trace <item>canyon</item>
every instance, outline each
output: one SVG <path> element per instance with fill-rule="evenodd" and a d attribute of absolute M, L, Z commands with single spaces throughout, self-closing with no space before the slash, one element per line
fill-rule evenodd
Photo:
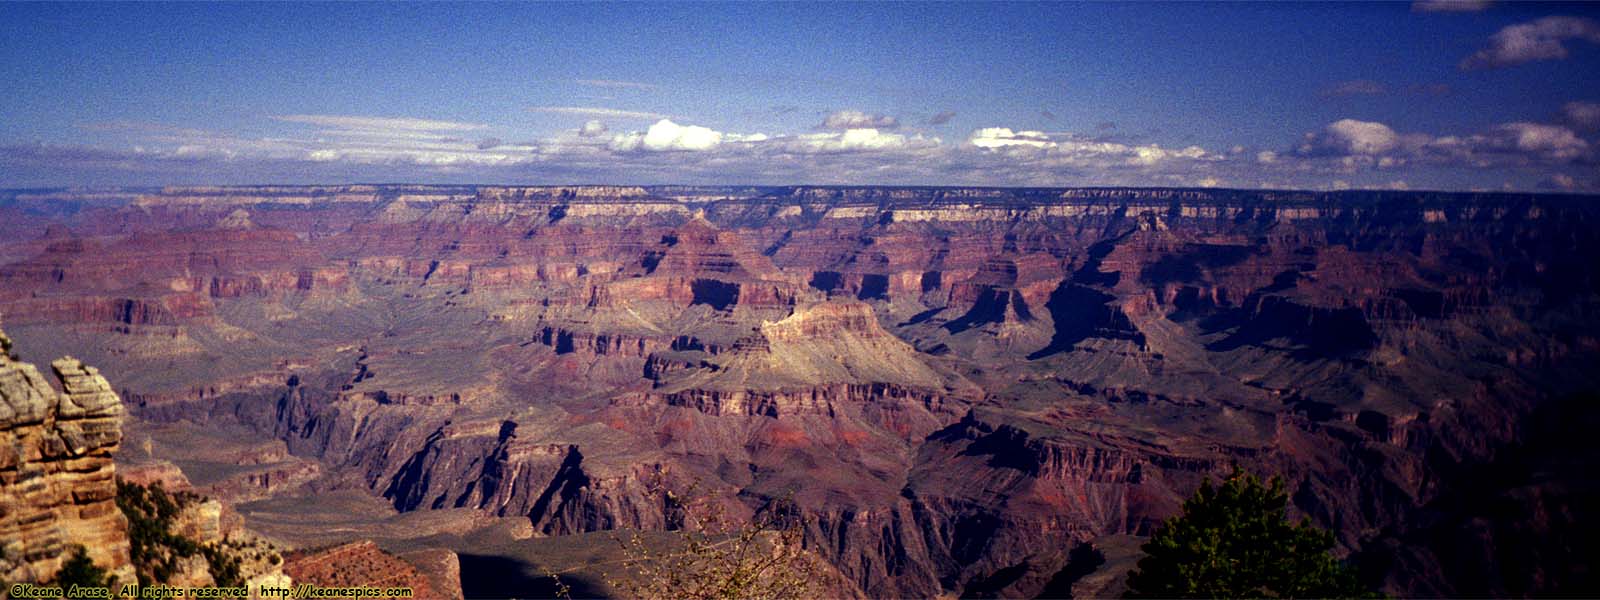
<path fill-rule="evenodd" d="M 699 495 L 738 516 L 755 516 L 791 500 L 803 513 L 805 545 L 838 572 L 834 594 L 866 597 L 1033 596 L 1077 580 L 1076 594 L 1116 595 L 1135 548 L 1203 482 L 1239 467 L 1286 479 L 1294 514 L 1329 530 L 1369 583 L 1398 596 L 1579 595 L 1598 590 L 1582 556 L 1599 555 L 1593 465 L 1600 331 L 1600 198 L 1568 195 L 1109 188 L 986 188 L 349 185 L 0 190 L 0 322 L 22 355 L 0 357 L 3 439 L 29 440 L 40 423 L 94 433 L 94 406 L 76 400 L 114 391 L 126 402 L 117 464 L 177 478 L 231 505 L 247 527 L 288 547 L 333 548 L 368 568 L 404 555 L 460 554 L 460 574 L 439 566 L 428 581 L 465 586 L 486 564 L 538 574 L 548 550 L 616 530 L 662 531 L 679 525 L 659 486 Z M 61 475 L 94 490 L 113 484 L 100 470 L 119 440 L 90 437 L 92 444 L 0 446 L 66 451 Z M 18 389 L 90 412 L 48 418 Z M 64 393 L 20 363 L 70 355 L 55 365 Z M 18 459 L 0 453 L 0 486 L 28 485 Z M 1093 574 L 1073 560 L 1083 544 L 1107 557 Z M 6 569 L 51 570 L 56 554 Z M 86 491 L 75 510 L 91 516 L 100 497 Z M 90 547 L 116 566 L 116 546 Z"/>

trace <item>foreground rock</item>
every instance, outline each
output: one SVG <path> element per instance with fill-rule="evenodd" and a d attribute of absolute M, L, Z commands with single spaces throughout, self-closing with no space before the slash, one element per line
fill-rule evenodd
<path fill-rule="evenodd" d="M 405 587 L 411 589 L 415 598 L 437 598 L 444 600 L 461 598 L 459 566 L 453 553 L 446 551 L 419 551 L 410 555 L 410 560 L 423 565 L 430 572 L 426 576 L 413 563 L 383 551 L 372 542 L 363 540 L 322 549 L 292 552 L 287 556 L 283 569 L 294 581 L 324 587 Z"/>
<path fill-rule="evenodd" d="M 75 546 L 83 546 L 97 565 L 124 581 L 132 581 L 126 520 L 115 504 L 117 490 L 112 456 L 121 441 L 122 403 L 98 370 L 70 357 L 55 360 L 51 367 L 63 391 L 54 390 L 34 365 L 17 361 L 12 354 L 12 341 L 0 330 L 0 545 L 0 581 L 42 582 L 52 580 Z"/>

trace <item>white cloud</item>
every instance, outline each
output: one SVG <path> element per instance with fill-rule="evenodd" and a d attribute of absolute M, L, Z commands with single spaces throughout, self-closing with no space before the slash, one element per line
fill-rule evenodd
<path fill-rule="evenodd" d="M 589 120 L 583 124 L 579 131 L 579 135 L 583 137 L 597 137 L 605 134 L 608 130 L 607 126 L 602 122 L 598 120 Z"/>
<path fill-rule="evenodd" d="M 599 107 L 553 106 L 538 106 L 527 108 L 532 112 L 537 112 L 580 116 L 631 119 L 668 119 L 668 115 L 653 112 L 625 110 Z"/>
<path fill-rule="evenodd" d="M 905 135 L 883 132 L 874 128 L 856 128 L 837 133 L 824 133 L 806 134 L 789 137 L 771 138 L 771 143 L 777 148 L 790 153 L 804 154 L 875 150 L 888 150 L 906 147 L 910 141 Z M 919 136 L 916 141 L 928 142 Z"/>
<path fill-rule="evenodd" d="M 461 139 L 458 132 L 381 129 L 319 129 L 316 134 L 320 136 L 332 137 L 371 142 L 380 141 L 435 142 L 455 141 Z"/>
<path fill-rule="evenodd" d="M 1390 127 L 1382 123 L 1361 121 L 1353 119 L 1343 119 L 1327 125 L 1321 134 L 1312 136 L 1299 149 L 1300 153 L 1308 155 L 1319 154 L 1352 155 L 1374 156 L 1394 150 L 1399 144 L 1400 138 Z"/>
<path fill-rule="evenodd" d="M 1225 157 L 1209 153 L 1199 146 L 1171 149 L 1154 144 L 1136 146 L 1093 139 L 1086 139 L 1070 134 L 1052 134 L 1031 130 L 1016 131 L 1002 126 L 975 130 L 967 140 L 969 146 L 983 151 L 1007 154 L 1020 159 L 1028 159 L 1030 155 L 1040 164 L 1058 167 L 1088 168 L 1151 167 L 1164 162 L 1178 160 L 1221 160 Z"/>
<path fill-rule="evenodd" d="M 1562 120 L 1573 129 L 1587 132 L 1600 131 L 1600 103 L 1581 101 L 1567 102 L 1562 109 Z"/>
<path fill-rule="evenodd" d="M 1502 142 L 1501 146 L 1511 146 L 1517 151 L 1542 155 L 1555 160 L 1569 160 L 1583 155 L 1589 148 L 1588 142 L 1579 138 L 1572 130 L 1560 126 L 1523 122 L 1516 122 L 1496 126 L 1495 131 Z"/>
<path fill-rule="evenodd" d="M 235 161 L 301 161 L 310 163 L 351 165 L 486 166 L 514 164 L 530 159 L 532 146 L 525 144 L 508 144 L 496 137 L 463 137 L 460 132 L 488 129 L 487 125 L 425 119 L 329 115 L 285 115 L 270 117 L 275 120 L 323 127 L 312 136 L 248 138 L 205 132 L 153 132 L 149 139 L 158 144 L 148 152 L 153 157 L 184 159 L 211 159 Z"/>
<path fill-rule="evenodd" d="M 1529 122 L 1503 123 L 1476 133 L 1437 136 L 1425 133 L 1398 133 L 1385 124 L 1346 119 L 1329 124 L 1322 132 L 1306 134 L 1303 142 L 1289 154 L 1267 151 L 1257 154 L 1257 162 L 1265 169 L 1290 172 L 1352 175 L 1359 171 L 1375 169 L 1386 170 L 1394 174 L 1411 173 L 1416 169 L 1463 168 L 1474 170 L 1551 168 L 1559 165 L 1592 163 L 1596 157 L 1595 146 L 1566 126 Z"/>
<path fill-rule="evenodd" d="M 1208 155 L 1203 149 L 1197 146 L 1190 146 L 1182 149 L 1172 150 L 1163 148 L 1158 145 L 1132 146 L 1133 157 L 1129 159 L 1131 164 L 1146 165 L 1153 165 L 1162 161 L 1174 159 L 1199 159 L 1204 158 Z M 1114 148 L 1120 144 L 1096 144 L 1092 147 L 1103 148 Z"/>
<path fill-rule="evenodd" d="M 723 134 L 705 127 L 697 126 L 683 126 L 666 119 L 662 119 L 649 127 L 645 133 L 633 132 L 617 135 L 611 140 L 610 149 L 621 152 L 629 152 L 638 150 L 655 151 L 705 151 L 717 147 L 723 141 Z"/>
<path fill-rule="evenodd" d="M 998 127 L 977 129 L 969 137 L 968 141 L 971 145 L 981 148 L 1000 148 L 1009 146 L 1052 147 L 1056 145 L 1047 135 L 1039 131 L 1014 131 L 1010 128 Z"/>
<path fill-rule="evenodd" d="M 1600 23 L 1588 18 L 1561 16 L 1549 16 L 1530 22 L 1507 26 L 1490 37 L 1488 46 L 1462 60 L 1458 66 L 1464 70 L 1502 68 L 1534 61 L 1564 59 L 1569 54 L 1563 42 L 1570 39 L 1580 39 L 1600 45 Z"/>
<path fill-rule="evenodd" d="M 899 124 L 895 117 L 875 114 L 870 114 L 857 110 L 841 110 L 828 115 L 819 127 L 826 129 L 848 130 L 853 129 L 895 129 Z"/>
<path fill-rule="evenodd" d="M 280 121 L 315 125 L 346 130 L 369 131 L 407 131 L 416 132 L 467 131 L 487 129 L 486 125 L 460 122 L 424 119 L 333 115 L 280 115 L 271 118 Z"/>
<path fill-rule="evenodd" d="M 822 131 L 750 133 L 725 132 L 663 118 L 616 130 L 613 118 L 579 119 L 557 133 L 532 141 L 499 144 L 485 134 L 438 128 L 440 121 L 318 116 L 291 121 L 321 126 L 292 136 L 255 138 L 166 127 L 123 128 L 141 148 L 138 152 L 0 146 L 0 164 L 42 165 L 40 170 L 67 163 L 105 169 L 165 169 L 167 173 L 291 173 L 269 177 L 493 180 L 628 180 L 671 183 L 790 182 L 861 184 L 1205 186 L 1264 184 L 1282 188 L 1326 188 L 1336 180 L 1366 188 L 1412 186 L 1449 189 L 1452 169 L 1474 184 L 1509 177 L 1526 190 L 1538 183 L 1548 189 L 1594 190 L 1600 181 L 1586 174 L 1597 156 L 1595 141 L 1580 138 L 1576 124 L 1595 103 L 1575 101 L 1564 111 L 1561 123 L 1511 122 L 1473 132 L 1444 135 L 1398 131 L 1385 123 L 1340 119 L 1314 131 L 1300 147 L 1265 149 L 1223 145 L 1218 153 L 1196 146 L 1178 147 L 1120 142 L 1105 134 L 1054 132 L 997 127 L 979 129 L 953 140 L 869 127 Z"/>
<path fill-rule="evenodd" d="M 1030 130 L 1017 131 L 1002 126 L 974 130 L 961 149 L 967 153 L 974 153 L 979 160 L 971 167 L 977 171 L 1016 172 L 1019 176 L 1031 169 L 1035 174 L 1056 173 L 1161 173 L 1165 185 L 1192 185 L 1202 177 L 1210 176 L 1210 170 L 1194 171 L 1196 163 L 1230 161 L 1229 155 L 1211 153 L 1200 147 L 1166 148 L 1156 144 L 1131 145 L 1065 133 L 1048 133 Z M 1034 185 L 1033 181 L 1023 180 L 1023 184 Z"/>
<path fill-rule="evenodd" d="M 1526 122 L 1516 122 L 1498 125 L 1483 133 L 1461 136 L 1444 136 L 1431 139 L 1417 148 L 1417 153 L 1428 159 L 1486 167 L 1510 161 L 1521 165 L 1531 162 L 1564 163 L 1588 156 L 1591 145 L 1569 129 L 1561 126 Z"/>
<path fill-rule="evenodd" d="M 215 146 L 203 144 L 189 144 L 180 146 L 170 153 L 171 157 L 183 159 L 206 159 L 231 160 L 239 156 L 239 152 L 232 148 Z"/>

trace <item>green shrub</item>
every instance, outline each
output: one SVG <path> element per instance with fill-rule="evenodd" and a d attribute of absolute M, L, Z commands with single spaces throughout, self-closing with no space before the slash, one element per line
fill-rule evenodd
<path fill-rule="evenodd" d="M 71 556 L 62 566 L 56 576 L 54 584 L 68 590 L 75 585 L 82 587 L 112 587 L 112 581 L 108 578 L 105 570 L 95 565 L 84 547 L 76 544 L 73 548 Z"/>
<path fill-rule="evenodd" d="M 241 572 L 241 559 L 216 544 L 202 544 L 172 532 L 173 522 L 186 506 L 205 499 L 190 492 L 169 493 L 157 482 L 147 487 L 119 480 L 116 503 L 129 521 L 130 555 L 141 585 L 167 582 L 177 573 L 179 560 L 199 554 L 205 557 L 212 577 L 218 586 L 239 586 L 245 584 Z"/>
<path fill-rule="evenodd" d="M 1128 598 L 1236 598 L 1275 597 L 1292 598 L 1381 597 L 1361 585 L 1353 571 L 1329 553 L 1336 543 L 1332 534 L 1312 526 L 1307 517 L 1295 525 L 1285 520 L 1286 497 L 1281 479 L 1274 477 L 1268 485 L 1238 469 L 1219 486 L 1208 481 L 1184 504 L 1182 514 L 1167 521 L 1142 548 L 1147 555 L 1128 577 Z"/>

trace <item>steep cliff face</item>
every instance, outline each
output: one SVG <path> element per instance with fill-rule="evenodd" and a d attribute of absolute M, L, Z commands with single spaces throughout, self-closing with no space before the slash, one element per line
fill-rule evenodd
<path fill-rule="evenodd" d="M 127 581 L 132 579 L 126 520 L 115 504 L 116 486 L 112 456 L 121 441 L 122 402 L 97 370 L 69 357 L 56 360 L 50 365 L 62 389 L 56 391 L 33 365 L 15 360 L 10 338 L 0 330 L 0 541 L 0 579 L 11 582 L 51 580 L 77 544 L 85 547 L 97 565 Z"/>

